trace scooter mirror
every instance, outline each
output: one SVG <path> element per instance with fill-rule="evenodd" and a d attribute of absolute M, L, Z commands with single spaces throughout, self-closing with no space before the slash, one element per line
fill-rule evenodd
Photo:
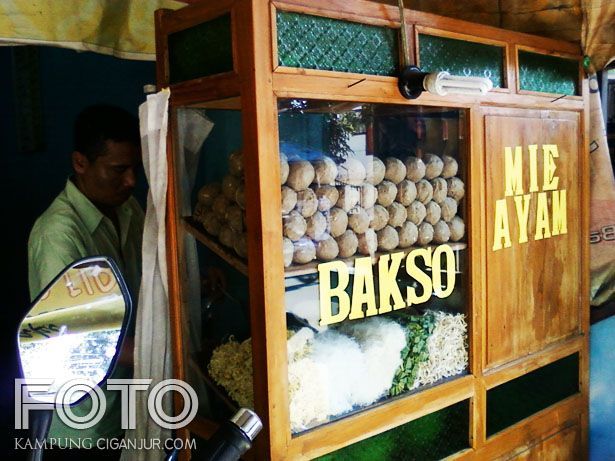
<path fill-rule="evenodd" d="M 75 379 L 88 380 L 92 386 L 100 384 L 112 371 L 118 356 L 125 331 L 129 322 L 131 304 L 129 295 L 122 277 L 112 260 L 106 257 L 91 257 L 77 261 L 69 266 L 51 282 L 35 301 L 20 326 L 18 337 L 19 354 L 23 375 L 26 380 L 38 379 L 53 380 L 50 387 L 43 392 L 40 386 L 29 388 L 30 397 L 38 402 L 51 403 L 56 402 L 56 395 L 63 385 Z M 74 404 L 86 396 L 87 390 L 62 393 L 67 399 L 62 404 Z"/>

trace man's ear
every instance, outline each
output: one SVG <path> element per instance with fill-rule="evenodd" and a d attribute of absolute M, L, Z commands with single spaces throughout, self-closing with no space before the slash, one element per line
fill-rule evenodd
<path fill-rule="evenodd" d="M 89 160 L 85 155 L 75 150 L 72 154 L 72 164 L 74 171 L 78 174 L 83 174 L 89 165 Z"/>

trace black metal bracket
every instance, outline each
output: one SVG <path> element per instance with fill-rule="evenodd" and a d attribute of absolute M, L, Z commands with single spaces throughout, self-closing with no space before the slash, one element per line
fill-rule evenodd
<path fill-rule="evenodd" d="M 418 67 L 413 65 L 405 67 L 400 73 L 398 80 L 398 87 L 402 96 L 407 99 L 415 99 L 419 97 L 424 90 L 424 80 L 428 73 L 424 72 Z"/>

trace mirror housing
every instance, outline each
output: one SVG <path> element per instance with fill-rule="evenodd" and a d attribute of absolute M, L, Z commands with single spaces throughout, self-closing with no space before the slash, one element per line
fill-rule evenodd
<path fill-rule="evenodd" d="M 131 299 L 122 276 L 112 258 L 96 256 L 78 260 L 64 269 L 43 291 L 36 299 L 20 325 L 17 341 L 22 375 L 26 380 L 42 378 L 54 381 L 45 392 L 28 389 L 31 399 L 44 403 L 55 403 L 58 391 L 68 380 L 83 379 L 90 381 L 92 386 L 101 384 L 114 369 L 131 316 Z M 65 394 L 70 396 L 70 401 L 57 403 L 74 405 L 87 396 L 87 391 Z"/>

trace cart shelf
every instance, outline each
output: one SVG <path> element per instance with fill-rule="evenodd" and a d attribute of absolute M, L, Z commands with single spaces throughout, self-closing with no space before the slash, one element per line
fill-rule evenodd
<path fill-rule="evenodd" d="M 247 261 L 230 252 L 226 248 L 199 229 L 200 225 L 191 217 L 184 218 L 184 223 L 187 231 L 191 234 L 200 242 L 220 257 L 237 270 L 244 275 L 248 276 L 248 272 Z M 321 261 L 316 261 L 305 264 L 294 265 L 285 269 L 285 277 L 291 277 L 318 273 L 318 265 L 322 263 Z M 372 258 L 372 264 L 376 264 L 382 255 L 399 252 L 403 252 L 407 254 L 418 247 L 413 246 L 405 249 L 397 249 L 387 253 L 377 252 Z M 465 250 L 468 244 L 464 242 L 452 242 L 447 244 L 455 251 Z M 355 256 L 352 258 L 342 259 L 349 267 L 354 265 Z M 425 248 L 433 247 L 435 245 L 429 245 Z"/>

